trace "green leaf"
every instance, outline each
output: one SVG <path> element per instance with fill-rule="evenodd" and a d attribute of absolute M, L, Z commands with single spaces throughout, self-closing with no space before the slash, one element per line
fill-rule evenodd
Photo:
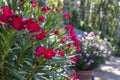
<path fill-rule="evenodd" d="M 45 70 L 47 71 L 43 71 L 47 74 L 53 76 L 53 78 L 54 80 L 58 80 L 58 77 L 56 73 L 48 70 Z"/>
<path fill-rule="evenodd" d="M 51 62 L 49 64 L 62 63 L 66 63 L 67 59 L 66 58 L 54 57 L 53 57 Z"/>
<path fill-rule="evenodd" d="M 17 72 L 17 70 L 6 67 L 6 68 L 11 75 L 15 77 L 19 80 L 25 80 L 25 78 Z"/>

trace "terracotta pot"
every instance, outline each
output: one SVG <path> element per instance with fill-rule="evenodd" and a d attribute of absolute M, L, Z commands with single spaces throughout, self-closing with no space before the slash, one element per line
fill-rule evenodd
<path fill-rule="evenodd" d="M 93 75 L 93 70 L 88 70 L 90 71 L 76 71 L 76 72 L 78 76 L 79 80 L 90 80 L 90 79 Z"/>

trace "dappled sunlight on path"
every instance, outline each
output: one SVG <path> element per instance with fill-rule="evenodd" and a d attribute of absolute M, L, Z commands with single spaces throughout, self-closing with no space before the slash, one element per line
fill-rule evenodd
<path fill-rule="evenodd" d="M 120 80 L 120 57 L 112 57 L 109 61 L 105 61 L 107 62 L 96 70 L 95 71 L 95 80 Z"/>

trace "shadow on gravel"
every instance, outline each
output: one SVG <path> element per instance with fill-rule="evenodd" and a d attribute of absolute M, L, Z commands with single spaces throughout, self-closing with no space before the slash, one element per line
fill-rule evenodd
<path fill-rule="evenodd" d="M 115 74 L 110 72 L 100 70 L 96 70 L 95 75 L 95 79 L 93 80 L 120 80 L 120 75 Z M 97 72 L 97 73 L 96 74 L 96 72 Z"/>
<path fill-rule="evenodd" d="M 95 78 L 94 80 L 120 80 L 120 57 L 114 57 L 110 60 L 105 62 L 106 63 L 100 66 L 102 67 L 100 67 L 94 71 L 95 73 L 94 72 Z"/>

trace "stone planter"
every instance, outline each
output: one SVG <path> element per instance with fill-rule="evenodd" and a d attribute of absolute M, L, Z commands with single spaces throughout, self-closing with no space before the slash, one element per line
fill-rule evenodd
<path fill-rule="evenodd" d="M 76 72 L 78 76 L 79 80 L 90 80 L 92 78 L 93 74 L 93 70 L 88 70 L 90 71 L 76 71 Z"/>

